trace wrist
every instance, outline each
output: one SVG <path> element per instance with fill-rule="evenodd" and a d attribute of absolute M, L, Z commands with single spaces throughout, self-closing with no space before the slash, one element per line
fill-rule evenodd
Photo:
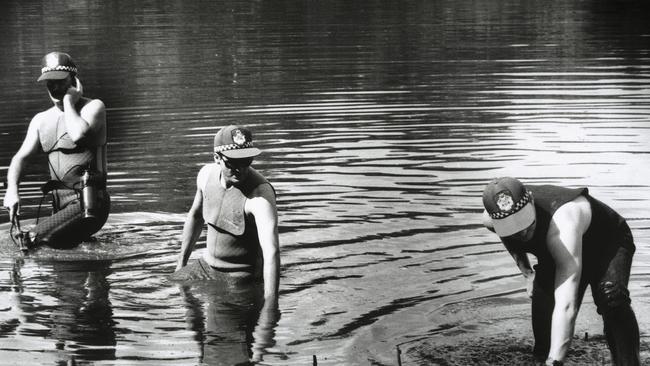
<path fill-rule="evenodd" d="M 525 278 L 530 278 L 528 277 L 534 276 L 535 272 L 535 271 L 531 269 L 523 272 L 522 273 Z"/>
<path fill-rule="evenodd" d="M 264 300 L 265 304 L 269 304 L 270 305 L 279 303 L 278 302 L 278 297 L 277 292 L 272 292 L 272 293 L 264 295 Z"/>
<path fill-rule="evenodd" d="M 73 98 L 75 97 L 69 94 L 65 94 L 63 98 L 63 104 L 65 109 L 70 111 L 75 110 L 74 107 L 74 106 L 78 100 L 78 98 Z"/>
<path fill-rule="evenodd" d="M 562 366 L 564 365 L 563 361 L 555 360 L 551 357 L 548 357 L 546 361 L 545 360 L 545 365 L 552 366 Z"/>

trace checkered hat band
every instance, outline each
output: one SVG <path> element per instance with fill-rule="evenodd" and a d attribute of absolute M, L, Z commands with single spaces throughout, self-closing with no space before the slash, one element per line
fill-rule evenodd
<path fill-rule="evenodd" d="M 75 73 L 77 73 L 77 68 L 75 67 L 66 66 L 58 65 L 60 66 L 52 67 L 43 67 L 41 71 L 43 73 L 42 74 L 47 72 L 54 71 L 65 71 Z"/>
<path fill-rule="evenodd" d="M 517 212 L 523 208 L 527 204 L 531 201 L 532 195 L 530 191 L 527 191 L 521 199 L 513 205 L 512 209 L 508 211 L 501 211 L 490 213 L 490 217 L 493 219 L 502 219 L 511 215 Z"/>
<path fill-rule="evenodd" d="M 247 148 L 253 147 L 253 143 L 251 142 L 246 142 L 240 145 L 236 144 L 222 145 L 214 147 L 214 152 L 217 153 L 225 151 L 232 150 Z"/>

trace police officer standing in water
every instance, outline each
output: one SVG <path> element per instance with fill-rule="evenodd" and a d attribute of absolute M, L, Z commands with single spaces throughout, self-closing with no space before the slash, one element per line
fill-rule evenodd
<path fill-rule="evenodd" d="M 262 152 L 252 144 L 252 133 L 247 128 L 230 125 L 219 130 L 214 139 L 214 162 L 203 167 L 198 174 L 196 181 L 196 193 L 184 225 L 181 242 L 181 249 L 177 262 L 176 271 L 171 278 L 175 280 L 213 280 L 227 285 L 249 284 L 263 278 L 264 308 L 273 310 L 277 305 L 280 264 L 278 230 L 278 221 L 274 188 L 264 177 L 250 166 L 255 156 Z M 191 252 L 202 231 L 204 222 L 207 222 L 207 238 L 206 249 L 201 258 L 187 266 Z"/>
<path fill-rule="evenodd" d="M 562 365 L 572 340 L 576 317 L 587 286 L 590 286 L 598 312 L 604 320 L 604 331 L 615 365 L 639 365 L 639 330 L 627 288 L 635 246 L 631 232 L 624 218 L 606 205 L 589 195 L 587 188 L 571 189 L 550 185 L 535 186 L 522 184 L 518 179 L 506 177 L 496 179 L 488 184 L 483 192 L 484 216 L 484 225 L 498 235 L 528 282 L 528 292 L 532 299 L 532 322 L 535 341 L 534 354 L 540 360 L 546 359 L 546 365 Z M 537 264 L 533 270 L 528 260 L 527 252 L 537 257 Z"/>
<path fill-rule="evenodd" d="M 42 150 L 47 156 L 51 179 L 42 188 L 43 194 L 52 193 L 53 214 L 49 217 L 41 220 L 31 231 L 20 234 L 23 251 L 41 243 L 60 248 L 73 246 L 87 239 L 104 225 L 109 213 L 110 199 L 106 189 L 106 143 L 107 139 L 105 106 L 101 100 L 84 97 L 82 84 L 77 76 L 78 69 L 69 54 L 53 51 L 43 58 L 39 82 L 45 82 L 53 106 L 33 117 L 22 145 L 11 161 L 7 175 L 7 187 L 3 205 L 9 210 L 11 222 L 16 224 L 20 208 L 19 184 L 21 175 L 30 157 Z"/>

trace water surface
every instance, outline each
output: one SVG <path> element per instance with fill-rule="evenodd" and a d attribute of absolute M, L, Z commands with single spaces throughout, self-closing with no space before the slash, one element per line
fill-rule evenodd
<path fill-rule="evenodd" d="M 496 237 L 480 226 L 482 186 L 493 177 L 511 174 L 528 182 L 590 187 L 590 192 L 628 218 L 638 244 L 630 285 L 633 297 L 648 295 L 650 223 L 649 155 L 650 151 L 650 35 L 645 8 L 631 2 L 412 1 L 403 3 L 326 1 L 232 2 L 210 1 L 84 1 L 71 3 L 10 1 L 0 17 L 4 51 L 0 58 L 4 88 L 0 89 L 0 175 L 4 175 L 33 115 L 50 105 L 44 88 L 36 83 L 41 56 L 52 50 L 68 51 L 77 59 L 86 96 L 101 98 L 107 106 L 109 133 L 109 185 L 114 209 L 104 237 L 128 236 L 130 246 L 144 246 L 123 259 L 74 263 L 5 258 L 0 261 L 0 358 L 24 364 L 49 364 L 70 359 L 107 364 L 227 364 L 246 356 L 246 347 L 260 346 L 264 364 L 305 365 L 316 355 L 320 364 L 395 364 L 395 345 L 435 333 L 442 323 L 425 316 L 448 303 L 485 296 L 522 293 L 523 280 Z M 280 320 L 268 335 L 255 335 L 248 302 L 221 300 L 209 291 L 187 292 L 165 279 L 173 270 L 184 216 L 192 201 L 197 170 L 211 159 L 212 137 L 220 127 L 233 123 L 250 126 L 263 155 L 253 163 L 277 188 L 282 254 Z M 27 169 L 21 187 L 24 217 L 35 217 L 47 166 L 41 156 Z M 194 258 L 206 245 L 200 240 Z"/>

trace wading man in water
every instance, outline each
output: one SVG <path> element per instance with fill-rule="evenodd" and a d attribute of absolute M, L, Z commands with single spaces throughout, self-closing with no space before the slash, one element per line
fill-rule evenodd
<path fill-rule="evenodd" d="M 176 271 L 171 278 L 178 281 L 197 280 L 210 280 L 226 291 L 234 286 L 254 286 L 263 278 L 263 306 L 260 317 L 267 324 L 272 324 L 277 318 L 277 303 L 280 267 L 277 210 L 274 189 L 263 176 L 250 166 L 254 158 L 261 152 L 252 145 L 252 133 L 244 127 L 229 126 L 221 129 L 214 138 L 214 162 L 203 167 L 198 174 L 196 182 L 197 188 L 194 200 L 184 225 L 181 241 L 181 249 L 177 262 Z M 207 222 L 207 238 L 206 249 L 201 258 L 186 265 L 195 244 L 201 234 L 204 222 Z"/>
<path fill-rule="evenodd" d="M 631 232 L 624 218 L 603 203 L 590 196 L 587 189 L 569 189 L 551 185 L 537 186 L 525 186 L 515 178 L 497 178 L 488 184 L 483 192 L 484 216 L 484 225 L 498 235 L 528 282 L 528 292 L 532 299 L 532 321 L 535 340 L 534 355 L 549 365 L 561 365 L 568 351 L 574 331 L 575 321 L 586 287 L 590 285 L 597 309 L 604 321 L 604 330 L 614 363 L 618 365 L 639 365 L 639 330 L 627 288 L 633 254 L 635 249 Z M 526 253 L 536 255 L 538 263 L 532 270 Z"/>
<path fill-rule="evenodd" d="M 7 175 L 7 187 L 3 205 L 9 210 L 11 222 L 16 221 L 20 207 L 19 184 L 21 175 L 30 157 L 42 150 L 47 156 L 51 180 L 42 187 L 43 194 L 52 193 L 53 215 L 40 220 L 33 230 L 23 236 L 25 240 L 24 247 L 31 247 L 42 243 L 55 247 L 71 247 L 87 239 L 104 225 L 109 213 L 110 200 L 106 188 L 106 129 L 105 106 L 101 100 L 83 97 L 82 85 L 77 76 L 77 68 L 71 57 L 67 53 L 51 52 L 43 58 L 41 74 L 37 81 L 45 83 L 53 106 L 33 117 L 22 145 L 11 161 Z"/>

